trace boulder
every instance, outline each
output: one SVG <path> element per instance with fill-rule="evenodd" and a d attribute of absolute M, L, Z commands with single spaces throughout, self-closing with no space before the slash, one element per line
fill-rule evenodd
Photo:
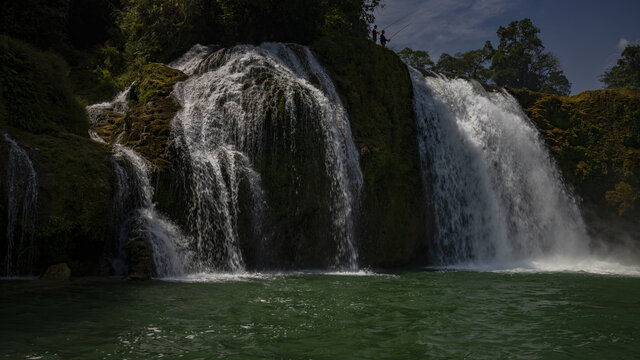
<path fill-rule="evenodd" d="M 49 281 L 53 281 L 60 282 L 69 280 L 71 273 L 69 266 L 65 263 L 62 263 L 54 265 L 48 267 L 41 279 Z"/>
<path fill-rule="evenodd" d="M 155 274 L 155 264 L 153 258 L 153 250 L 148 240 L 142 237 L 135 237 L 127 244 L 127 248 L 129 255 L 129 272 L 125 280 L 142 281 L 150 280 Z"/>

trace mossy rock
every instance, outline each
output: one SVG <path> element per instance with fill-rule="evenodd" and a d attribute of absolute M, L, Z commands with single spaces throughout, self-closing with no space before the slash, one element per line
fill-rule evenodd
<path fill-rule="evenodd" d="M 330 74 L 342 98 L 350 118 L 353 136 L 360 153 L 360 163 L 364 178 L 362 209 L 360 216 L 360 250 L 364 266 L 399 266 L 424 262 L 427 256 L 427 246 L 432 222 L 420 175 L 420 161 L 413 108 L 413 91 L 407 67 L 395 53 L 363 38 L 334 38 L 324 37 L 311 46 Z"/>
<path fill-rule="evenodd" d="M 127 243 L 126 248 L 128 252 L 130 261 L 129 271 L 126 280 L 141 281 L 149 280 L 156 275 L 155 267 L 155 263 L 153 259 L 153 248 L 147 239 L 143 237 L 136 237 Z"/>
<path fill-rule="evenodd" d="M 298 100 L 288 106 L 294 106 L 295 119 L 288 116 L 282 92 L 278 90 L 277 85 L 264 78 L 257 83 L 271 89 L 272 99 L 267 101 L 266 116 L 263 129 L 264 150 L 254 156 L 254 161 L 260 174 L 267 198 L 271 217 L 270 222 L 274 230 L 274 236 L 267 237 L 262 260 L 263 264 L 270 268 L 328 268 L 332 266 L 337 246 L 332 238 L 331 193 L 331 179 L 327 176 L 325 168 L 325 146 L 322 131 L 314 114 L 309 113 Z"/>
<path fill-rule="evenodd" d="M 179 70 L 173 69 L 161 63 L 151 63 L 142 67 L 135 76 L 134 85 L 132 89 L 132 99 L 141 105 L 159 98 L 165 98 L 169 96 L 176 82 L 185 80 L 187 76 Z"/>
<path fill-rule="evenodd" d="M 99 137 L 108 143 L 111 144 L 115 143 L 117 136 L 122 132 L 124 121 L 125 115 L 109 110 L 105 110 L 99 115 L 99 119 L 92 125 L 91 130 L 95 132 Z"/>
<path fill-rule="evenodd" d="M 111 216 L 113 186 L 108 147 L 86 138 L 68 133 L 36 134 L 10 127 L 0 126 L 0 132 L 7 132 L 28 154 L 34 165 L 38 178 L 38 213 L 36 223 L 36 235 L 37 257 L 33 269 L 36 273 L 53 264 L 64 262 L 68 263 L 73 273 L 78 275 L 95 274 L 103 251 L 105 241 L 109 235 L 109 222 L 105 220 Z M 6 167 L 6 155 L 0 150 L 0 173 L 5 177 Z M 3 186 L 0 190 L 0 201 L 5 202 L 6 190 Z M 0 207 L 0 218 L 5 219 L 4 207 Z M 7 240 L 0 237 L 0 246 L 6 246 L 1 243 Z"/>
<path fill-rule="evenodd" d="M 120 114 L 110 111 L 105 111 L 91 128 L 103 139 L 111 144 L 121 135 L 120 143 L 135 150 L 154 165 L 157 169 L 164 170 L 170 163 L 168 151 L 171 129 L 171 122 L 179 108 L 178 103 L 169 95 L 177 82 L 185 80 L 187 76 L 181 72 L 159 63 L 151 63 L 142 67 L 136 75 L 131 91 L 131 100 L 129 104 L 129 109 L 126 115 Z"/>

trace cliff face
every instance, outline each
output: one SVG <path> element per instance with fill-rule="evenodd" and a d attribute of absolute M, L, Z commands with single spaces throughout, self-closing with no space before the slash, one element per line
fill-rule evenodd
<path fill-rule="evenodd" d="M 365 39 L 323 38 L 315 43 L 312 47 L 332 77 L 349 113 L 354 140 L 360 152 L 360 164 L 364 177 L 361 228 L 361 252 L 365 264 L 376 266 L 396 266 L 423 263 L 427 256 L 426 245 L 432 230 L 432 210 L 427 204 L 420 178 L 420 162 L 413 109 L 413 99 L 412 86 L 406 66 L 395 53 Z"/>
<path fill-rule="evenodd" d="M 38 200 L 35 240 L 37 252 L 32 271 L 37 273 L 53 263 L 68 262 L 74 275 L 109 272 L 101 262 L 106 243 L 116 235 L 112 222 L 115 181 L 109 145 L 117 141 L 139 153 L 151 164 L 156 207 L 187 229 L 188 193 L 181 182 L 193 170 L 182 167 L 171 139 L 172 120 L 180 108 L 175 99 L 169 96 L 175 84 L 188 78 L 185 74 L 161 64 L 147 64 L 136 74 L 126 114 L 107 112 L 90 128 L 109 144 L 96 143 L 84 135 L 89 122 L 59 72 L 61 67 L 46 67 L 47 55 L 3 37 L 3 78 L 13 85 L 10 92 L 3 90 L 0 106 L 0 133 L 6 133 L 28 153 L 38 175 Z M 390 267 L 427 263 L 429 239 L 433 231 L 433 210 L 426 200 L 421 180 L 411 84 L 405 64 L 392 52 L 361 38 L 321 38 L 310 47 L 331 77 L 347 111 L 364 181 L 355 223 L 361 266 Z M 267 74 L 259 74 L 253 85 L 273 93 L 264 112 L 262 152 L 252 155 L 252 162 L 258 170 L 270 208 L 264 220 L 264 246 L 256 246 L 247 182 L 240 184 L 238 235 L 248 268 L 291 268 L 326 267 L 336 247 L 323 229 L 331 227 L 330 180 L 325 171 L 325 151 L 321 131 L 299 103 L 292 108 L 298 122 L 287 117 L 284 94 Z M 613 225 L 626 233 L 636 231 L 640 209 L 640 93 L 631 91 L 598 90 L 567 98 L 521 90 L 511 90 L 549 146 L 565 178 L 583 200 L 584 212 L 594 234 L 607 235 Z M 9 145 L 0 139 L 0 266 L 4 265 L 7 250 L 8 194 Z M 133 254 L 131 258 L 149 258 Z"/>
<path fill-rule="evenodd" d="M 637 220 L 640 214 L 640 92 L 628 90 L 603 90 L 589 91 L 570 97 L 562 97 L 523 90 L 510 90 L 519 101 L 549 147 L 561 170 L 566 181 L 572 186 L 583 201 L 583 211 L 593 231 L 605 237 L 610 237 L 611 224 L 628 232 L 626 228 L 637 229 Z"/>
<path fill-rule="evenodd" d="M 14 224 L 13 239 L 6 239 L 9 230 L 8 212 L 17 207 L 9 201 L 10 172 L 9 153 L 11 144 L 4 137 L 0 142 L 0 263 L 3 274 L 6 269 L 8 248 L 12 248 L 9 262 L 13 264 L 26 253 L 33 254 L 28 262 L 22 261 L 20 265 L 9 270 L 10 274 L 40 273 L 49 265 L 67 261 L 75 274 L 99 273 L 102 250 L 109 233 L 109 220 L 111 215 L 112 175 L 107 148 L 89 139 L 86 133 L 88 122 L 82 106 L 73 97 L 66 75 L 64 62 L 54 55 L 41 52 L 25 44 L 0 35 L 1 56 L 0 77 L 3 81 L 0 96 L 0 134 L 5 133 L 26 153 L 37 175 L 37 205 L 27 217 L 34 219 L 35 229 L 31 230 L 23 220 L 24 214 L 14 214 L 18 220 Z M 17 183 L 14 190 L 20 200 L 27 184 Z M 16 165 L 24 168 L 24 162 Z"/>
<path fill-rule="evenodd" d="M 349 115 L 354 139 L 360 154 L 360 165 L 364 178 L 361 197 L 355 218 L 361 266 L 403 266 L 420 263 L 426 256 L 426 246 L 429 230 L 428 212 L 419 175 L 419 157 L 412 107 L 412 91 L 406 67 L 395 54 L 364 39 L 333 40 L 326 38 L 311 46 L 334 82 Z M 256 247 L 248 215 L 251 211 L 245 183 L 240 189 L 239 235 L 248 267 L 289 268 L 330 267 L 335 246 L 326 230 L 332 226 L 330 179 L 325 172 L 326 162 L 322 131 L 316 119 L 310 118 L 301 100 L 295 100 L 292 109 L 285 110 L 285 96 L 267 72 L 246 85 L 265 89 L 272 98 L 265 110 L 263 126 L 258 130 L 262 134 L 261 153 L 250 155 L 261 178 L 269 208 L 267 218 L 263 219 L 264 246 Z M 160 209 L 187 229 L 185 197 L 189 196 L 181 182 L 193 170 L 181 164 L 169 139 L 170 121 L 177 109 L 168 91 L 176 82 L 184 79 L 184 75 L 159 64 L 152 64 L 144 68 L 133 87 L 129 111 L 124 117 L 106 116 L 92 127 L 105 140 L 113 142 L 119 134 L 121 143 L 137 151 L 155 166 L 156 200 Z"/>

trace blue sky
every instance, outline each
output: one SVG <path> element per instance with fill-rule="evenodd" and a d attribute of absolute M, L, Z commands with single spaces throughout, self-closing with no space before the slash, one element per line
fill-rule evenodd
<path fill-rule="evenodd" d="M 599 77 L 609 67 L 615 64 L 625 44 L 640 44 L 640 0 L 430 0 L 383 0 L 385 7 L 376 11 L 376 23 L 381 30 L 395 21 L 400 20 L 397 24 L 388 27 L 386 31 L 388 38 L 409 23 L 407 28 L 398 33 L 388 45 L 396 51 L 406 47 L 428 51 L 435 62 L 443 51 L 451 54 L 481 48 L 488 39 L 496 46 L 498 42 L 496 31 L 500 25 L 506 25 L 511 21 L 529 17 L 541 31 L 539 35 L 545 47 L 559 58 L 563 71 L 572 84 L 572 95 L 583 91 L 602 88 Z"/>

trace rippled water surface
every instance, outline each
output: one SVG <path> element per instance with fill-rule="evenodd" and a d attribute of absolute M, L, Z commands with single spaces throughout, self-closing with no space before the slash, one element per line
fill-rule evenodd
<path fill-rule="evenodd" d="M 621 359 L 640 358 L 640 278 L 585 274 L 547 273 L 504 273 L 453 271 L 350 275 L 305 273 L 234 276 L 198 276 L 180 281 L 155 281 L 144 283 L 128 283 L 117 280 L 76 280 L 63 285 L 34 281 L 0 281 L 0 359 L 249 359 L 267 358 L 290 359 L 424 359 L 428 358 L 589 359 Z"/>

